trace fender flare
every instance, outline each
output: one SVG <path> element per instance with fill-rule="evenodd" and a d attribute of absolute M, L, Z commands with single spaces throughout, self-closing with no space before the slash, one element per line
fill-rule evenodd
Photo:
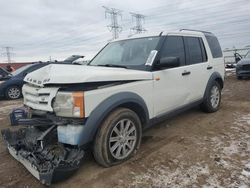
<path fill-rule="evenodd" d="M 219 74 L 221 73 L 215 72 L 210 76 L 210 77 L 207 83 L 207 84 L 203 97 L 204 100 L 207 95 L 208 95 L 209 89 L 214 82 L 214 81 L 218 80 L 221 82 L 219 83 L 223 89 L 224 83 L 223 83 L 224 81 L 221 75 Z"/>
<path fill-rule="evenodd" d="M 120 92 L 109 97 L 103 101 L 91 112 L 84 125 L 83 124 L 84 128 L 80 136 L 78 145 L 81 146 L 85 144 L 89 143 L 93 141 L 97 131 L 103 121 L 109 114 L 111 112 L 116 108 L 122 105 L 122 104 L 131 103 L 131 102 L 136 104 L 140 106 L 143 110 L 145 115 L 146 125 L 149 121 L 149 114 L 147 106 L 144 100 L 137 94 L 130 92 Z"/>

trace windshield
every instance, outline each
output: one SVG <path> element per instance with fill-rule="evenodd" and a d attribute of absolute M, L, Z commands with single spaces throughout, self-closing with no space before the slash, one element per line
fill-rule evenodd
<path fill-rule="evenodd" d="M 114 42 L 109 44 L 91 61 L 89 65 L 103 66 L 108 65 L 118 66 L 117 67 L 121 66 L 133 68 L 138 67 L 143 65 L 144 66 L 149 56 L 151 51 L 155 49 L 159 41 L 160 37 L 148 37 L 146 38 L 132 39 Z"/>
<path fill-rule="evenodd" d="M 22 67 L 11 73 L 14 77 L 15 76 L 24 71 L 33 65 L 34 64 L 28 64 L 30 65 L 26 65 Z"/>
<path fill-rule="evenodd" d="M 246 58 L 250 58 L 250 50 L 245 57 Z"/>

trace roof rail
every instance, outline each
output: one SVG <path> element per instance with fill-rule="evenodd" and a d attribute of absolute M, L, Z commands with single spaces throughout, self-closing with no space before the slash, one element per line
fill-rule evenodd
<path fill-rule="evenodd" d="M 211 32 L 199 30 L 187 29 L 181 29 L 178 31 L 192 31 L 201 32 L 205 34 L 213 34 Z"/>

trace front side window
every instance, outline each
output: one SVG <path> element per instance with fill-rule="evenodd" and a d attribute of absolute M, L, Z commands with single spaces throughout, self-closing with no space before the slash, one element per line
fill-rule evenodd
<path fill-rule="evenodd" d="M 123 66 L 129 68 L 135 68 L 141 66 L 145 66 L 145 64 L 152 50 L 155 50 L 158 44 L 160 37 L 148 37 L 144 38 L 134 39 L 125 40 L 109 43 L 98 55 L 91 61 L 89 65 L 100 66 Z"/>
<path fill-rule="evenodd" d="M 195 64 L 203 62 L 203 55 L 201 47 L 200 41 L 198 37 L 185 37 L 185 39 L 187 47 L 189 54 L 189 60 L 188 64 Z"/>
<path fill-rule="evenodd" d="M 179 59 L 180 65 L 185 65 L 185 54 L 183 38 L 179 36 L 167 36 L 166 40 L 161 51 L 161 58 L 170 57 L 175 57 Z"/>

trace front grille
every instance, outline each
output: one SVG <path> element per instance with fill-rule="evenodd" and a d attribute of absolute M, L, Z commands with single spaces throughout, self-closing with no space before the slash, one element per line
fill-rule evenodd
<path fill-rule="evenodd" d="M 242 66 L 242 70 L 250 71 L 250 64 L 248 65 L 244 65 Z"/>
<path fill-rule="evenodd" d="M 56 95 L 57 92 L 59 88 L 43 88 L 35 86 L 29 84 L 25 84 L 23 87 L 23 90 L 24 104 L 32 108 L 33 109 L 47 111 L 53 111 L 52 105 L 52 101 Z"/>

